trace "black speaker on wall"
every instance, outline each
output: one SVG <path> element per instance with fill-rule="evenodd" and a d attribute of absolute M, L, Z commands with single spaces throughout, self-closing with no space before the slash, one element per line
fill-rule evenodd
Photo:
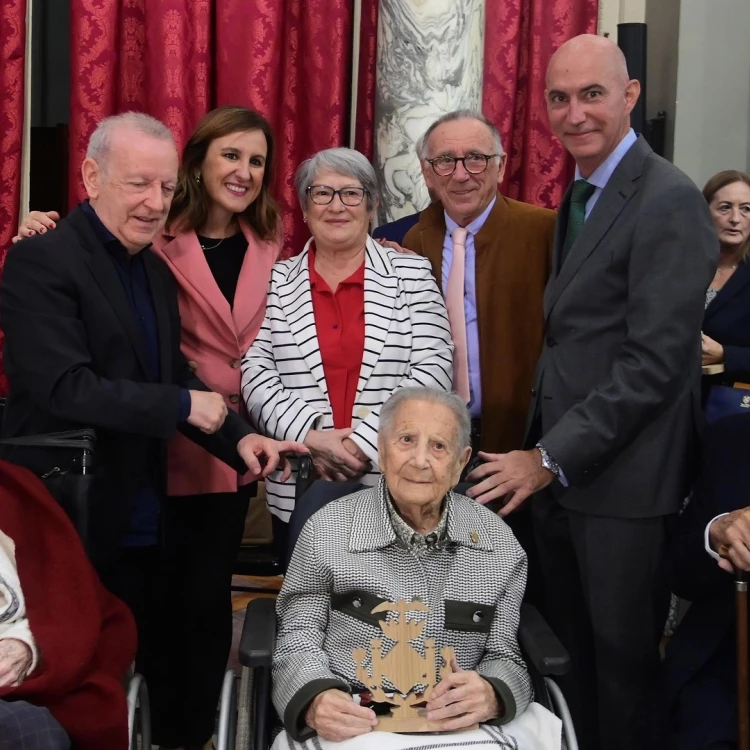
<path fill-rule="evenodd" d="M 645 23 L 620 23 L 618 27 L 618 35 L 617 42 L 625 57 L 630 78 L 639 80 L 641 87 L 641 92 L 637 103 L 631 115 L 631 124 L 636 133 L 646 135 L 646 115 L 645 111 L 646 99 L 647 34 L 647 28 Z"/>

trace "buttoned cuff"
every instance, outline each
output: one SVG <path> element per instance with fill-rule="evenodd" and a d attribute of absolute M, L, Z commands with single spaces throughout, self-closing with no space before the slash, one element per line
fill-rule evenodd
<path fill-rule="evenodd" d="M 316 735 L 315 731 L 305 723 L 305 715 L 310 704 L 317 695 L 329 689 L 336 689 L 347 693 L 351 692 L 350 687 L 340 680 L 328 678 L 318 678 L 309 682 L 296 692 L 288 703 L 284 712 L 283 722 L 286 730 L 296 742 L 302 742 Z"/>
<path fill-rule="evenodd" d="M 508 685 L 502 680 L 496 677 L 488 676 L 484 674 L 479 675 L 490 684 L 495 692 L 499 705 L 499 712 L 497 717 L 483 723 L 499 726 L 510 722 L 516 715 L 516 703 L 514 695 Z"/>
<path fill-rule="evenodd" d="M 704 533 L 704 541 L 705 551 L 718 562 L 722 559 L 719 554 L 711 547 L 710 540 L 710 527 L 716 520 L 728 514 L 729 513 L 723 513 L 716 516 L 706 525 Z"/>

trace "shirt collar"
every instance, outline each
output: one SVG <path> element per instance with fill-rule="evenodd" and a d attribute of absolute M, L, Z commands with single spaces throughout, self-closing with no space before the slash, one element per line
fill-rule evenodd
<path fill-rule="evenodd" d="M 400 539 L 396 534 L 389 510 L 389 499 L 385 477 L 381 475 L 377 485 L 361 492 L 358 499 L 349 533 L 349 550 L 355 553 L 384 549 Z M 482 517 L 487 510 L 466 498 L 458 496 L 453 491 L 449 491 L 446 496 L 443 516 L 446 520 L 444 542 L 438 546 L 442 549 L 455 549 L 460 546 L 492 552 L 494 548 L 490 533 Z"/>
<path fill-rule="evenodd" d="M 128 261 L 139 255 L 131 255 L 116 236 L 105 226 L 88 200 L 86 200 L 80 205 L 98 239 L 113 255 L 119 261 Z M 146 250 L 150 244 L 142 249 Z"/>
<path fill-rule="evenodd" d="M 485 210 L 479 216 L 466 226 L 467 233 L 475 236 L 481 229 L 494 206 L 497 200 L 497 194 L 495 196 Z M 459 226 L 444 210 L 444 214 L 447 232 L 450 234 Z"/>
<path fill-rule="evenodd" d="M 615 148 L 586 180 L 597 188 L 603 189 L 606 185 L 619 163 L 632 146 L 637 140 L 637 136 L 631 127 L 627 133 Z M 576 166 L 575 173 L 575 180 L 583 179 L 578 165 Z"/>
<path fill-rule="evenodd" d="M 444 501 L 442 513 L 437 527 L 427 535 L 420 534 L 411 528 L 398 513 L 393 503 L 388 488 L 384 486 L 385 498 L 389 515 L 396 537 L 417 554 L 423 553 L 434 547 L 438 543 L 444 541 L 447 535 L 447 521 L 452 493 L 449 492 Z"/>
<path fill-rule="evenodd" d="M 311 289 L 323 284 L 325 288 L 329 288 L 327 283 L 315 268 L 314 259 L 315 261 L 315 244 L 311 243 L 308 253 L 310 283 Z M 348 277 L 339 283 L 339 287 L 343 285 L 352 285 L 364 288 L 365 274 L 365 261 L 363 261 L 359 268 Z"/>

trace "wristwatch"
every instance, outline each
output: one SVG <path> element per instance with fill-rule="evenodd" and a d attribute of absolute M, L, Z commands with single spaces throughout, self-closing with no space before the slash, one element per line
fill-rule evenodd
<path fill-rule="evenodd" d="M 559 478 L 561 471 L 560 467 L 554 459 L 550 455 L 540 442 L 534 446 L 539 450 L 541 457 L 541 464 L 543 468 L 549 470 Z"/>

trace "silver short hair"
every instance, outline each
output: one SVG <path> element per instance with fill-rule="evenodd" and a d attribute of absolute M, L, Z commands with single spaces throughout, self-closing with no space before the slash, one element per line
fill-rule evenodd
<path fill-rule="evenodd" d="M 488 127 L 495 142 L 495 148 L 497 153 L 501 156 L 505 154 L 500 134 L 496 126 L 481 112 L 477 110 L 467 109 L 460 109 L 443 115 L 434 122 L 417 142 L 417 151 L 419 158 L 423 161 L 428 158 L 428 145 L 429 137 L 436 128 L 445 123 L 463 119 L 469 119 L 479 121 Z"/>
<path fill-rule="evenodd" d="M 453 414 L 456 421 L 458 436 L 458 451 L 460 452 L 471 445 L 471 419 L 469 411 L 463 399 L 454 392 L 439 390 L 422 386 L 398 388 L 389 398 L 380 410 L 379 419 L 379 441 L 384 440 L 393 428 L 396 415 L 403 404 L 412 401 L 419 401 L 442 405 L 448 408 Z"/>
<path fill-rule="evenodd" d="M 100 121 L 89 139 L 86 157 L 95 160 L 101 167 L 105 167 L 110 153 L 112 137 L 117 128 L 125 127 L 140 133 L 169 143 L 176 148 L 172 132 L 164 123 L 144 113 L 130 111 L 124 113 L 108 117 Z"/>
<path fill-rule="evenodd" d="M 373 210 L 379 197 L 379 189 L 377 177 L 374 168 L 364 155 L 353 149 L 341 147 L 323 150 L 317 153 L 312 157 L 302 162 L 295 175 L 295 184 L 300 204 L 304 211 L 308 206 L 308 200 L 307 189 L 312 185 L 319 171 L 328 171 L 353 178 L 359 181 L 366 190 L 367 206 L 368 211 Z"/>

